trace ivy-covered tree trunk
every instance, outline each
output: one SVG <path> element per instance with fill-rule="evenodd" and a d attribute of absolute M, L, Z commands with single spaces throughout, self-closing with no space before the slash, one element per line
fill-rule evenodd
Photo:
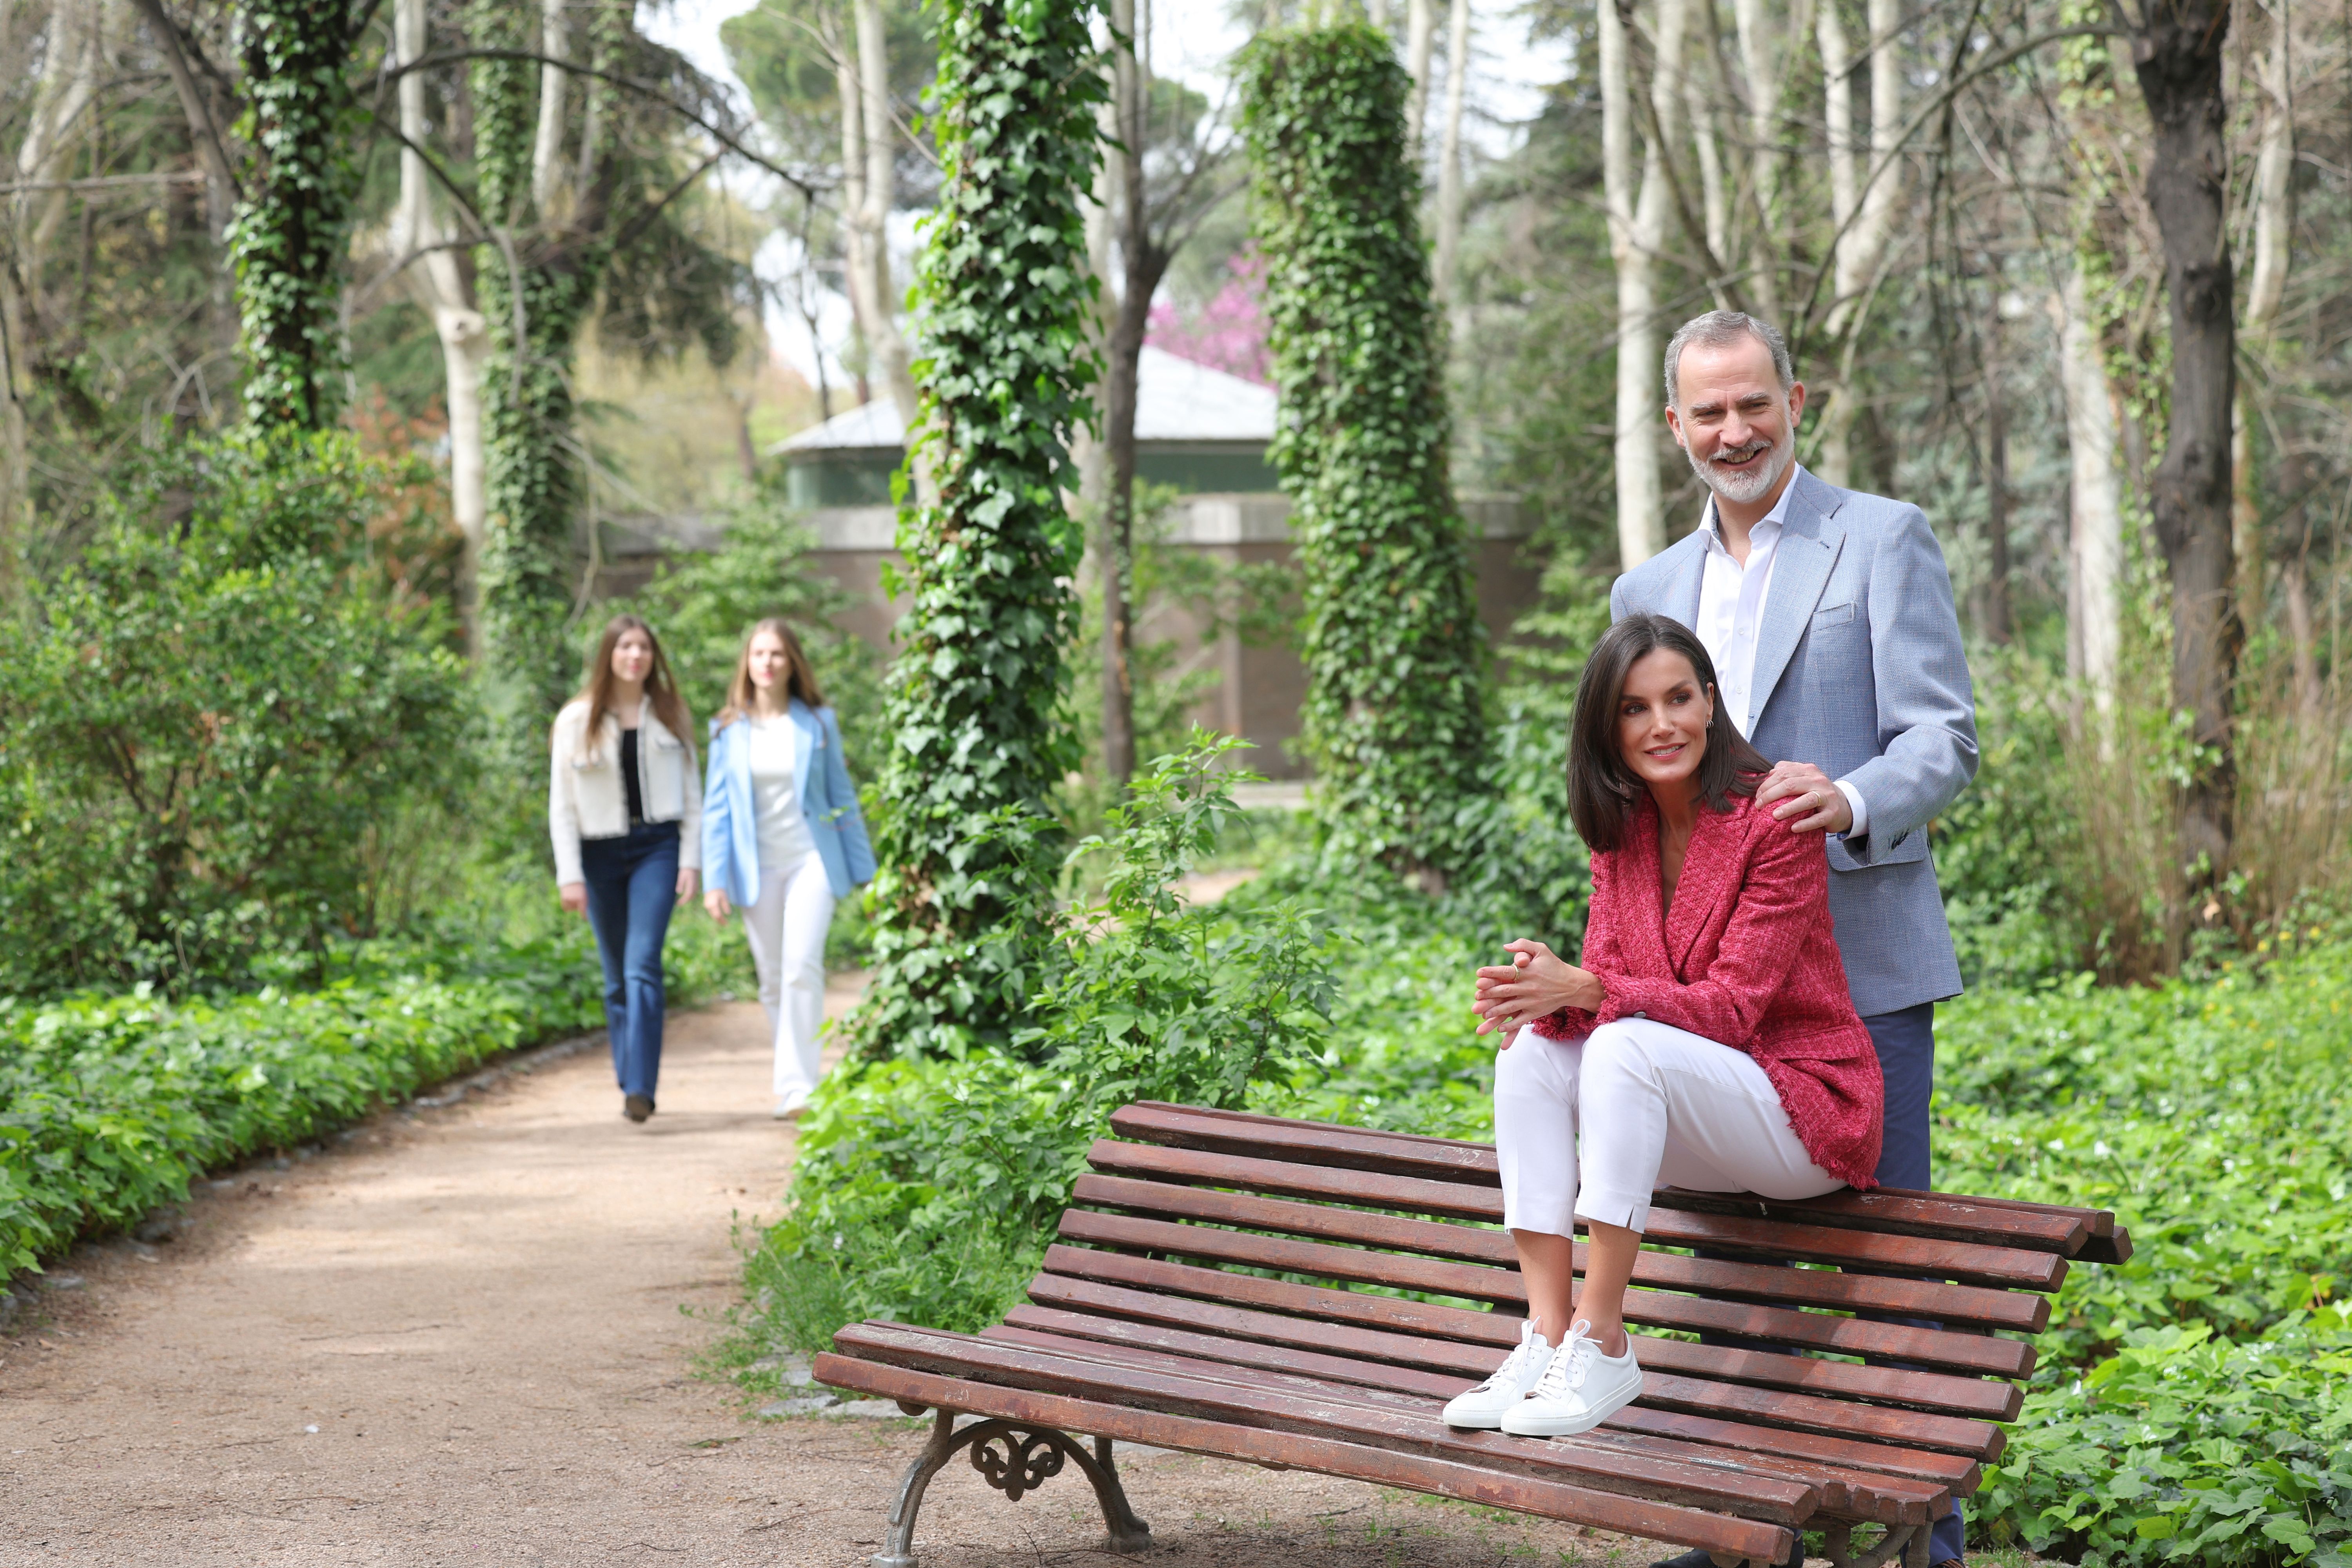
<path fill-rule="evenodd" d="M 570 378 L 576 336 L 592 305 L 611 248 L 604 220 L 610 195 L 610 160 L 601 143 L 614 122 L 608 86 L 591 78 L 581 82 L 579 185 L 551 189 L 557 211 L 541 210 L 533 190 L 542 71 L 528 59 L 477 59 L 471 79 L 478 205 L 499 241 L 477 249 L 477 290 L 489 347 L 481 386 L 485 459 L 485 515 L 478 605 L 479 643 L 495 707 L 517 736 L 534 735 L 576 684 L 580 673 L 565 631 L 574 592 L 573 532 L 586 478 L 576 452 Z M 531 9 L 505 0 L 480 0 L 472 9 L 472 37 L 478 47 L 528 50 L 537 45 Z M 587 11 L 591 60 L 609 62 L 627 18 L 624 8 L 599 4 Z"/>
<path fill-rule="evenodd" d="M 248 416 L 257 425 L 314 429 L 332 425 L 340 407 L 345 358 L 339 310 L 340 268 L 346 253 L 356 184 L 351 143 L 354 112 L 346 72 L 352 40 L 350 7 L 341 0 L 246 0 L 240 19 L 256 156 L 249 195 L 235 212 L 227 235 L 247 365 L 243 395 Z"/>
<path fill-rule="evenodd" d="M 936 494 L 902 509 L 898 541 L 911 593 L 884 728 L 895 742 L 881 773 L 875 909 L 877 977 L 856 1028 L 865 1050 L 917 1054 L 1004 1042 L 1024 1014 L 1040 935 L 1026 919 L 1049 894 L 1058 839 L 1045 808 L 1076 752 L 1064 717 L 1064 650 L 1076 616 L 1069 582 L 1078 539 L 1061 501 L 1070 434 L 1089 417 L 1088 392 L 1097 377 L 1087 327 L 1095 285 L 1087 269 L 1081 203 L 1097 156 L 1094 107 L 1104 92 L 1089 29 L 1091 5 L 1043 0 L 941 0 L 937 127 L 944 178 L 917 268 L 920 454 L 929 460 Z"/>
<path fill-rule="evenodd" d="M 1445 872 L 1460 859 L 1464 806 L 1484 790 L 1481 688 L 1486 640 L 1475 610 L 1467 531 L 1451 494 L 1441 331 L 1418 223 L 1419 179 L 1405 159 L 1410 79 L 1381 33 L 1359 24 L 1262 35 L 1242 57 L 1243 124 L 1252 156 L 1254 226 L 1269 265 L 1267 314 L 1281 418 L 1272 455 L 1292 502 L 1290 527 L 1304 580 L 1303 649 L 1310 684 L 1302 719 L 1327 852 L 1378 858 L 1408 873 Z"/>

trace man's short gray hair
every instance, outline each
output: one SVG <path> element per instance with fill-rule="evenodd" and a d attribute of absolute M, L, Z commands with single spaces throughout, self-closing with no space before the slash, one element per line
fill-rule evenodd
<path fill-rule="evenodd" d="M 1760 342 L 1769 351 L 1780 387 L 1784 392 L 1795 383 L 1793 365 L 1785 339 L 1778 329 L 1757 317 L 1737 310 L 1715 310 L 1699 315 L 1683 324 L 1674 334 L 1665 350 L 1664 363 L 1664 387 L 1668 405 L 1678 407 L 1678 364 L 1684 350 L 1692 343 L 1706 348 L 1730 348 L 1746 337 Z"/>

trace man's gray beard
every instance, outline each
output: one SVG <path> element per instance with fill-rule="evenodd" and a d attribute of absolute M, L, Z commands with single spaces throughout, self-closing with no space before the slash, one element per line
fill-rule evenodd
<path fill-rule="evenodd" d="M 1724 499 L 1745 503 L 1759 500 L 1772 490 L 1794 461 L 1794 437 L 1773 447 L 1765 466 L 1738 470 L 1722 470 L 1686 450 L 1685 456 L 1694 472 L 1709 489 Z"/>

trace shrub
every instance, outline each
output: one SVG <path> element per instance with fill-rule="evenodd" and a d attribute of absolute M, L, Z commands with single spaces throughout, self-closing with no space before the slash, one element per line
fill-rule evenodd
<path fill-rule="evenodd" d="M 444 647 L 446 624 L 429 609 L 392 599 L 365 567 L 363 523 L 385 474 L 339 436 L 239 438 L 169 454 L 109 505 L 80 561 L 40 590 L 28 616 L 0 626 L 0 805 L 14 842 L 0 864 L 0 995 L 154 982 L 168 989 L 316 974 L 330 937 L 371 934 L 382 921 L 386 865 L 370 851 L 386 826 L 417 806 L 453 808 L 467 783 L 473 717 L 461 663 Z"/>

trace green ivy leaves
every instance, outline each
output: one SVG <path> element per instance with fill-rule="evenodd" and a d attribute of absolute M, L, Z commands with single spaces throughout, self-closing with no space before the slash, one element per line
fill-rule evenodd
<path fill-rule="evenodd" d="M 1460 807 L 1484 793 L 1481 694 L 1486 637 L 1475 612 L 1466 531 L 1451 495 L 1441 340 L 1416 215 L 1419 179 L 1402 159 L 1408 79 L 1385 36 L 1363 24 L 1263 35 L 1242 56 L 1243 126 L 1253 155 L 1254 231 L 1270 264 L 1267 311 L 1281 416 L 1272 456 L 1293 502 L 1291 527 L 1304 576 L 1302 644 L 1310 688 L 1301 720 L 1329 852 L 1379 857 L 1402 869 L 1456 869 L 1466 858 Z"/>
<path fill-rule="evenodd" d="M 252 195 L 237 205 L 225 238 L 236 285 L 247 371 L 243 397 L 253 422 L 316 430 L 332 425 L 339 406 L 344 353 L 340 310 L 340 268 L 347 246 L 359 172 L 349 150 L 354 143 L 358 114 L 344 77 L 352 38 L 342 0 L 246 0 L 239 16 L 250 105 L 242 131 L 257 152 Z"/>
<path fill-rule="evenodd" d="M 1106 91 L 1089 31 L 1092 6 L 1020 0 L 940 0 L 937 131 L 944 176 L 915 281 L 923 416 L 913 459 L 928 466 L 933 493 L 901 509 L 898 542 L 912 600 L 892 677 L 875 839 L 882 868 L 873 894 L 877 979 L 856 1027 L 865 1049 L 924 1054 L 1004 1041 L 1025 1009 L 1060 832 L 1045 807 L 1076 755 L 1062 710 L 1066 679 L 1061 653 L 1075 626 L 1075 530 L 1060 501 L 1070 434 L 1092 420 L 1091 389 L 1099 374 L 1087 326 L 1095 284 L 1085 269 L 1082 201 L 1097 156 L 1094 107 Z"/>

